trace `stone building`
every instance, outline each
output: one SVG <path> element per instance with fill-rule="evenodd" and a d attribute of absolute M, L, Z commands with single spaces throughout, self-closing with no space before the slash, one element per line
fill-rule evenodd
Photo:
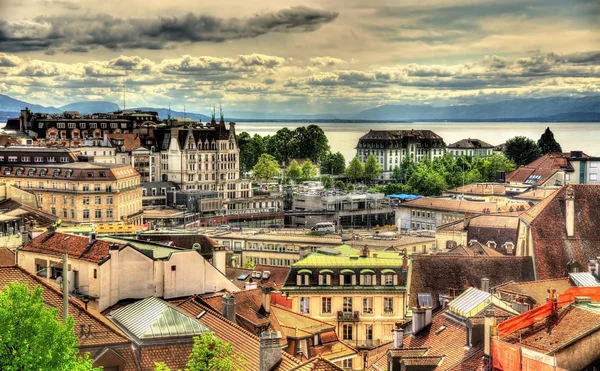
<path fill-rule="evenodd" d="M 383 131 L 371 130 L 360 138 L 356 148 L 357 152 L 357 157 L 364 163 L 371 153 L 376 156 L 379 162 L 383 167 L 381 179 L 391 179 L 392 170 L 395 166 L 399 166 L 406 157 L 416 162 L 420 161 L 425 158 L 432 160 L 437 157 L 443 156 L 445 152 L 445 144 L 443 140 L 440 136 L 429 130 L 399 130 Z"/>
<path fill-rule="evenodd" d="M 473 139 L 469 138 L 467 139 L 463 139 L 457 142 L 450 144 L 446 147 L 446 152 L 452 154 L 455 158 L 461 156 L 474 157 L 472 158 L 481 157 L 487 157 L 492 155 L 494 150 L 495 146 L 478 139 Z"/>
<path fill-rule="evenodd" d="M 70 223 L 111 222 L 123 222 L 127 224 L 142 224 L 142 194 L 139 175 L 131 165 L 111 164 L 99 164 L 84 162 L 75 162 L 59 164 L 48 163 L 5 165 L 0 165 L 0 181 L 32 193 L 37 197 L 38 205 L 42 211 L 58 216 L 63 222 Z"/>

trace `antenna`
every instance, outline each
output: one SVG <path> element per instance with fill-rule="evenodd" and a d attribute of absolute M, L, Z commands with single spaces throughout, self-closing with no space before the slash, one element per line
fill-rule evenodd
<path fill-rule="evenodd" d="M 224 121 L 223 113 L 222 109 L 222 105 L 220 102 L 220 120 L 223 121 Z"/>
<path fill-rule="evenodd" d="M 168 120 L 171 120 L 171 110 L 170 101 L 169 103 L 168 116 Z"/>

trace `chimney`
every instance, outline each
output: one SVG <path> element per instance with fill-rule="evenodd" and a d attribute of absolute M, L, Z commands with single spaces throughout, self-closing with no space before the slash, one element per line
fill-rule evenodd
<path fill-rule="evenodd" d="M 407 257 L 407 251 L 405 248 L 403 251 L 402 269 L 403 272 L 405 272 L 407 271 L 408 258 Z"/>
<path fill-rule="evenodd" d="M 92 243 L 96 242 L 96 233 L 97 232 L 93 231 L 91 233 L 90 231 L 89 238 L 89 245 L 94 244 Z"/>
<path fill-rule="evenodd" d="M 392 330 L 393 336 L 393 347 L 394 349 L 398 349 L 403 348 L 404 334 L 403 329 L 400 323 L 397 323 L 395 328 Z"/>
<path fill-rule="evenodd" d="M 481 281 L 481 291 L 488 292 L 490 291 L 490 279 L 488 278 L 482 278 Z"/>
<path fill-rule="evenodd" d="M 245 290 L 257 289 L 257 283 L 251 280 L 245 283 Z"/>
<path fill-rule="evenodd" d="M 588 264 L 588 272 L 594 275 L 596 270 L 597 262 L 594 260 L 590 260 Z"/>
<path fill-rule="evenodd" d="M 484 326 L 484 353 L 487 357 L 491 357 L 491 337 L 494 335 L 496 323 L 496 319 L 494 310 L 489 309 L 485 311 Z"/>
<path fill-rule="evenodd" d="M 595 274 L 594 274 L 596 277 L 600 277 L 600 256 L 597 256 L 595 262 L 596 260 L 596 265 Z"/>
<path fill-rule="evenodd" d="M 426 319 L 426 308 L 424 307 L 417 307 L 412 309 L 413 314 L 412 317 L 412 331 L 413 335 L 415 335 L 421 330 L 427 326 Z M 429 316 L 430 316 L 431 319 L 431 313 Z"/>
<path fill-rule="evenodd" d="M 222 312 L 223 316 L 234 323 L 236 323 L 236 307 L 235 300 L 234 296 L 230 293 L 228 293 L 222 297 Z"/>
<path fill-rule="evenodd" d="M 275 366 L 281 362 L 282 357 L 281 340 L 281 336 L 280 332 L 276 331 L 270 332 L 271 331 L 266 331 L 261 334 L 260 339 L 260 371 L 271 371 Z"/>
<path fill-rule="evenodd" d="M 270 287 L 262 287 L 261 289 L 262 293 L 261 298 L 261 304 L 264 311 L 267 315 L 270 314 L 271 298 L 271 294 L 272 288 Z"/>
<path fill-rule="evenodd" d="M 566 191 L 566 206 L 565 211 L 566 209 L 565 215 L 566 219 L 565 222 L 567 234 L 567 238 L 571 238 L 574 237 L 574 229 L 575 209 L 574 205 L 575 195 L 573 187 L 569 186 Z"/>

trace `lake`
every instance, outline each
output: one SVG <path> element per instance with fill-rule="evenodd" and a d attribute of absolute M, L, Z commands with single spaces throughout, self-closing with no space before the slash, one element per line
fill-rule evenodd
<path fill-rule="evenodd" d="M 475 123 L 449 122 L 380 123 L 373 122 L 369 123 L 321 123 L 315 124 L 322 128 L 328 138 L 332 152 L 341 152 L 348 162 L 355 154 L 355 147 L 360 137 L 370 130 L 408 130 L 412 129 L 431 130 L 441 136 L 447 144 L 452 143 L 464 138 L 476 138 L 494 145 L 502 144 L 508 139 L 518 135 L 526 136 L 537 141 L 547 127 L 551 128 L 556 140 L 561 144 L 563 151 L 580 150 L 590 155 L 600 156 L 600 123 L 555 123 L 479 122 Z M 236 125 L 236 133 L 247 132 L 251 134 L 271 135 L 285 125 L 292 130 L 297 127 L 310 125 L 306 123 L 288 122 L 283 123 L 267 122 L 241 122 Z"/>

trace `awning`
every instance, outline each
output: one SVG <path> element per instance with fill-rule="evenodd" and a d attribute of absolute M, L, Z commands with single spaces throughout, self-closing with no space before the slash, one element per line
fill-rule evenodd
<path fill-rule="evenodd" d="M 339 272 L 342 274 L 354 274 L 355 272 L 353 270 L 349 269 L 344 269 Z"/>
<path fill-rule="evenodd" d="M 396 272 L 394 270 L 390 269 L 384 269 L 380 272 L 383 274 L 395 274 Z"/>
<path fill-rule="evenodd" d="M 363 269 L 359 272 L 362 274 L 375 274 L 375 272 L 371 269 Z"/>
<path fill-rule="evenodd" d="M 323 269 L 319 271 L 319 274 L 333 274 L 334 272 L 330 269 Z"/>
<path fill-rule="evenodd" d="M 298 274 L 312 274 L 312 271 L 308 269 L 300 269 L 298 272 Z"/>

